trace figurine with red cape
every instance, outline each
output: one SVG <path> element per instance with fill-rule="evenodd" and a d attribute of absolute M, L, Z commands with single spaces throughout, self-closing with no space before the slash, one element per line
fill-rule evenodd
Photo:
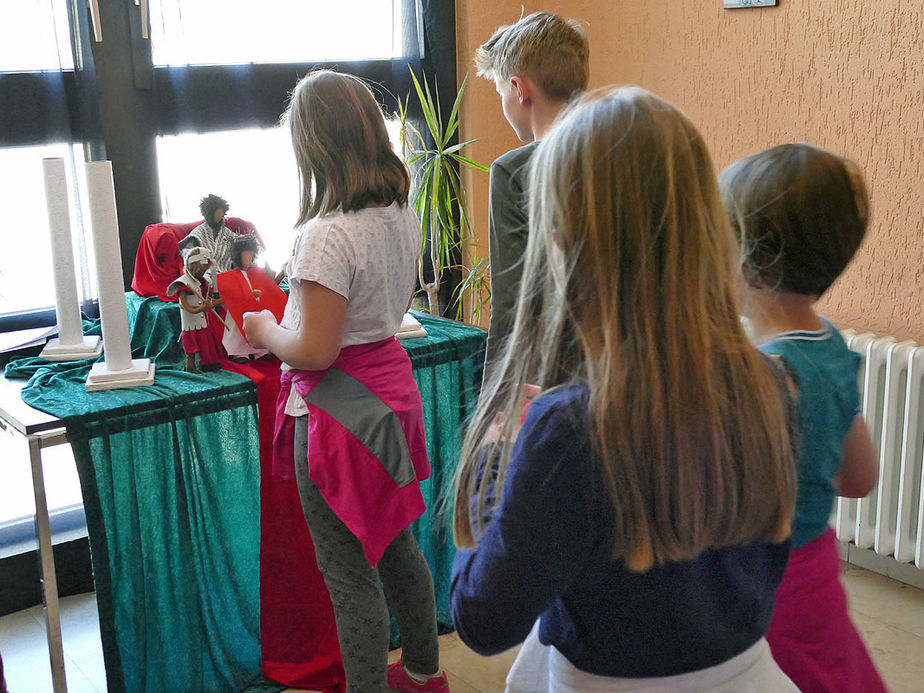
<path fill-rule="evenodd" d="M 226 319 L 226 328 L 223 335 L 222 343 L 229 357 L 234 361 L 242 362 L 267 356 L 270 351 L 251 346 L 241 331 L 244 312 L 258 312 L 265 309 L 270 310 L 280 320 L 284 311 L 287 297 L 265 270 L 255 265 L 254 260 L 258 250 L 256 238 L 252 235 L 236 237 L 231 247 L 231 270 L 216 275 L 216 284 L 230 319 Z"/>

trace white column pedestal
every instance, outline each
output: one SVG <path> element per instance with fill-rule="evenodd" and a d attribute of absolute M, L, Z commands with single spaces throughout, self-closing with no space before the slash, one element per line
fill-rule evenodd
<path fill-rule="evenodd" d="M 54 272 L 58 337 L 48 341 L 39 357 L 52 361 L 84 360 L 98 357 L 102 350 L 100 337 L 82 335 L 82 324 L 77 291 L 70 223 L 70 210 L 64 158 L 47 158 L 42 161 L 46 202 L 51 240 L 52 259 Z"/>
<path fill-rule="evenodd" d="M 104 349 L 105 361 L 94 364 L 85 383 L 87 391 L 128 388 L 153 383 L 155 367 L 148 359 L 132 359 L 124 289 L 122 282 L 122 269 L 117 217 L 111 163 L 106 161 L 88 163 L 86 167 L 88 193 L 96 263 L 100 312 Z"/>
<path fill-rule="evenodd" d="M 155 364 L 146 359 L 133 359 L 129 368 L 118 370 L 109 370 L 105 361 L 98 362 L 92 366 L 85 385 L 87 391 L 96 391 L 129 388 L 141 385 L 149 385 L 153 383 L 155 372 Z"/>
<path fill-rule="evenodd" d="M 49 339 L 39 356 L 45 360 L 54 361 L 68 361 L 98 358 L 101 354 L 103 345 L 99 336 L 82 336 L 82 343 L 74 344 L 62 344 L 59 338 Z"/>

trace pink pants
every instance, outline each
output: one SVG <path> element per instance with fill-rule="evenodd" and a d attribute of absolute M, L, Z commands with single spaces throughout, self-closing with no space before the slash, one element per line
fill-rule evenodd
<path fill-rule="evenodd" d="M 774 614 L 767 637 L 774 659 L 803 693 L 876 693 L 886 690 L 860 636 L 849 617 L 846 595 L 839 579 L 840 565 L 833 530 L 829 529 L 810 543 L 794 551 L 777 594 Z"/>

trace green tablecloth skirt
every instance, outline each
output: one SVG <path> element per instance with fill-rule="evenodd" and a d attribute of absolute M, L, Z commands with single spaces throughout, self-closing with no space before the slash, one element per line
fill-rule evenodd
<path fill-rule="evenodd" d="M 65 423 L 80 477 L 89 534 L 109 692 L 280 690 L 261 676 L 259 616 L 260 488 L 259 445 L 255 386 L 249 379 L 228 371 L 198 375 L 182 372 L 178 305 L 127 294 L 133 358 L 150 357 L 157 365 L 154 385 L 88 394 L 83 387 L 91 362 L 52 363 L 36 358 L 16 360 L 7 365 L 6 377 L 30 378 L 22 397 L 27 404 L 58 417 Z M 461 425 L 474 405 L 481 378 L 485 333 L 478 329 L 418 314 L 429 336 L 404 342 L 423 398 L 428 449 L 434 474 L 422 486 L 428 510 L 413 527 L 434 575 L 440 621 L 449 626 L 448 585 L 453 554 L 449 516 L 437 512 L 458 457 Z M 99 324 L 87 321 L 84 332 L 98 334 Z"/>

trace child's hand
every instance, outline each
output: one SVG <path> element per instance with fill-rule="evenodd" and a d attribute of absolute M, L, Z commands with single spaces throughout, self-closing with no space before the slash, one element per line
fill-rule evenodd
<path fill-rule="evenodd" d="M 259 312 L 246 312 L 243 316 L 243 328 L 244 334 L 248 342 L 255 348 L 267 348 L 266 344 L 262 341 L 267 326 L 277 324 L 276 318 L 270 310 L 263 310 Z"/>
<path fill-rule="evenodd" d="M 541 392 L 541 388 L 537 385 L 527 384 L 522 387 L 521 395 L 519 419 L 512 432 L 513 437 L 516 437 L 520 428 L 525 420 L 528 410 L 532 402 Z M 504 413 L 498 412 L 489 428 L 484 442 L 487 444 L 495 443 L 501 439 L 504 425 Z"/>

